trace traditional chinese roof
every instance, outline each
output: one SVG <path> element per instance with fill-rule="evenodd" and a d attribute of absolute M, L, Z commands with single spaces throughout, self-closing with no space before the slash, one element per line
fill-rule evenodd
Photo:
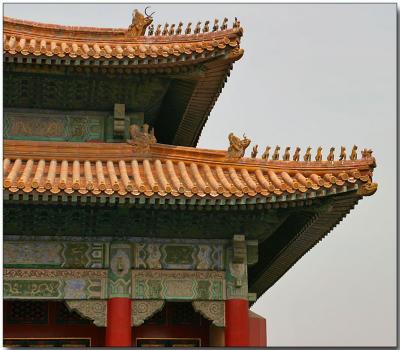
<path fill-rule="evenodd" d="M 4 108 L 26 108 L 27 109 L 113 111 L 115 103 L 125 104 L 126 113 L 144 112 L 145 122 L 158 129 L 157 139 L 164 143 L 187 146 L 195 146 L 210 112 L 223 88 L 234 62 L 242 57 L 244 51 L 240 47 L 240 39 L 244 30 L 236 23 L 233 28 L 217 26 L 216 30 L 201 28 L 189 31 L 168 28 L 165 33 L 133 36 L 128 28 L 123 29 L 76 27 L 40 23 L 4 17 L 3 47 L 4 51 Z"/>
<path fill-rule="evenodd" d="M 128 28 L 102 28 L 65 26 L 53 24 L 47 24 L 5 17 L 3 17 L 4 28 L 3 39 L 4 51 L 10 55 L 22 55 L 27 56 L 31 54 L 35 56 L 54 57 L 87 60 L 91 59 L 110 58 L 121 60 L 125 58 L 137 58 L 137 64 L 143 64 L 151 66 L 155 64 L 160 65 L 198 60 L 214 57 L 227 48 L 238 48 L 243 29 L 239 27 L 220 30 L 186 34 L 184 33 L 176 34 L 176 30 L 162 35 L 130 36 Z M 239 50 L 236 54 L 240 56 L 243 50 Z M 69 64 L 65 59 L 61 64 Z"/>
<path fill-rule="evenodd" d="M 371 185 L 374 162 L 373 158 L 341 161 L 292 161 L 255 159 L 251 158 L 231 159 L 226 152 L 156 144 L 145 154 L 136 153 L 130 144 L 122 144 L 16 141 L 6 140 L 4 144 L 4 188 L 11 194 L 26 193 L 40 195 L 42 199 L 58 195 L 84 197 L 100 196 L 106 198 L 117 198 L 120 203 L 131 202 L 140 197 L 149 199 L 153 197 L 182 199 L 182 203 L 191 199 L 191 203 L 225 203 L 227 199 L 240 200 L 240 203 L 252 202 L 256 203 L 289 202 L 301 199 L 328 196 L 346 192 L 357 191 L 360 195 L 367 194 L 365 188 Z"/>
<path fill-rule="evenodd" d="M 187 147 L 153 144 L 147 149 L 138 149 L 136 144 L 49 142 L 4 140 L 4 166 L 5 232 L 9 235 L 31 235 L 31 227 L 35 227 L 35 235 L 56 235 L 88 237 L 112 236 L 120 237 L 141 236 L 176 238 L 229 239 L 240 230 L 248 239 L 258 239 L 259 258 L 249 266 L 249 291 L 261 295 L 277 281 L 287 270 L 341 221 L 362 197 L 373 194 L 378 186 L 371 180 L 375 161 L 370 152 L 364 150 L 359 160 L 353 151 L 352 159 L 327 161 L 268 160 L 260 158 L 232 158 L 228 151 L 217 151 Z"/>

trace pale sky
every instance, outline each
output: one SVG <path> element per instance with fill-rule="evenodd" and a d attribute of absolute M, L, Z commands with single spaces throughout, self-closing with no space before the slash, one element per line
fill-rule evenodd
<path fill-rule="evenodd" d="M 304 150 L 309 144 L 314 150 L 321 145 L 326 152 L 332 145 L 338 150 L 342 144 L 349 149 L 355 144 L 360 148 L 372 148 L 377 161 L 374 177 L 379 186 L 375 195 L 363 199 L 337 227 L 298 262 L 269 290 L 257 302 L 251 310 L 267 318 L 268 346 L 394 346 L 396 340 L 396 4 L 152 4 L 155 24 L 202 21 L 228 17 L 231 22 L 236 15 L 244 28 L 242 43 L 245 53 L 242 59 L 235 63 L 229 79 L 212 112 L 200 138 L 199 147 L 215 149 L 226 149 L 228 145 L 227 135 L 231 132 L 240 135 L 245 134 L 263 149 L 266 145 L 299 146 Z M 4 15 L 23 19 L 69 25 L 108 27 L 129 27 L 133 8 L 144 9 L 145 4 L 5 4 Z"/>

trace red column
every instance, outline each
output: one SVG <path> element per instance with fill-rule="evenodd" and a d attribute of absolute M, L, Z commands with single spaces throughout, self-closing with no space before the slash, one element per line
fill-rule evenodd
<path fill-rule="evenodd" d="M 226 324 L 225 329 L 225 346 L 237 347 L 238 346 L 249 346 L 249 326 L 248 305 L 248 301 L 241 299 L 231 299 L 225 301 L 225 320 Z"/>
<path fill-rule="evenodd" d="M 120 298 L 112 298 L 108 300 L 107 309 L 107 317 L 106 340 L 106 346 L 113 347 L 132 347 L 131 313 L 131 298 Z"/>
<path fill-rule="evenodd" d="M 266 328 L 266 319 L 258 315 L 253 312 L 249 311 L 249 345 L 253 347 L 266 347 L 267 345 Z"/>

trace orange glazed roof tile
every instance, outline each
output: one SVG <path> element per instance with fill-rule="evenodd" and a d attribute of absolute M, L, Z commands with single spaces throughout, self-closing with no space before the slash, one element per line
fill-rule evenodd
<path fill-rule="evenodd" d="M 4 140 L 4 188 L 11 193 L 61 194 L 83 196 L 114 196 L 122 198 L 131 198 L 139 196 L 153 197 L 198 198 L 227 198 L 240 199 L 257 198 L 266 201 L 287 201 L 332 195 L 343 192 L 356 191 L 360 196 L 373 194 L 376 190 L 376 184 L 372 183 L 372 172 L 375 162 L 373 158 L 365 158 L 357 160 L 336 161 L 302 162 L 245 158 L 234 160 L 227 158 L 227 152 L 155 144 L 147 154 L 136 154 L 132 146 L 128 144 L 21 141 Z"/>
<path fill-rule="evenodd" d="M 240 41 L 243 31 L 242 27 L 226 28 L 220 30 L 201 32 L 194 34 L 183 34 L 174 30 L 159 35 L 147 36 L 128 36 L 128 29 L 120 29 L 64 26 L 52 24 L 46 24 L 4 17 L 3 47 L 5 53 L 12 55 L 20 54 L 25 55 L 89 59 L 112 58 L 122 59 L 127 58 L 151 59 L 173 57 L 177 60 L 189 60 L 203 59 L 207 57 L 213 57 L 219 52 L 225 53 L 226 49 L 233 51 L 232 55 L 237 59 L 242 56 L 243 50 L 239 48 Z"/>

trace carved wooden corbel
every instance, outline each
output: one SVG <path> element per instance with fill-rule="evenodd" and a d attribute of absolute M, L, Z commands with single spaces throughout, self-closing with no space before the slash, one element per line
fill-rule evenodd
<path fill-rule="evenodd" d="M 152 316 L 163 308 L 165 301 L 163 300 L 132 300 L 132 326 L 139 326 L 144 323 L 144 321 Z"/>
<path fill-rule="evenodd" d="M 75 311 L 81 316 L 87 319 L 93 320 L 94 324 L 99 327 L 105 327 L 107 324 L 107 300 L 70 300 L 65 302 L 67 306 L 70 311 Z"/>
<path fill-rule="evenodd" d="M 213 324 L 218 327 L 225 327 L 225 301 L 193 301 L 192 303 L 194 310 L 200 313 L 204 317 L 212 321 Z"/>

